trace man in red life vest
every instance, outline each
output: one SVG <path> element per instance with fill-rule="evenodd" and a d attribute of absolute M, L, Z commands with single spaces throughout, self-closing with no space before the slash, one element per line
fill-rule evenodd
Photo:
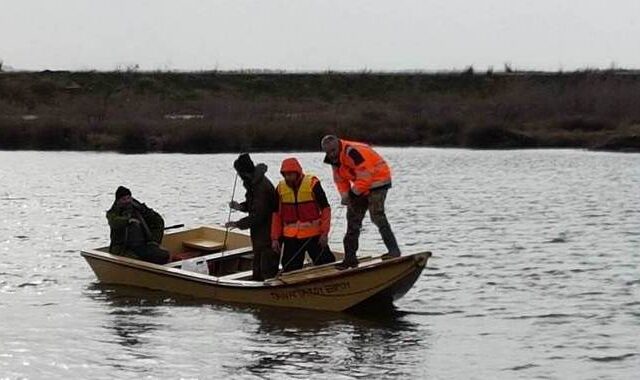
<path fill-rule="evenodd" d="M 272 217 L 271 235 L 273 251 L 280 252 L 281 241 L 283 245 L 282 263 L 284 272 L 302 268 L 306 251 L 315 265 L 319 265 L 334 262 L 335 258 L 328 246 L 328 236 L 330 229 L 331 210 L 325 194 L 318 178 L 312 175 L 304 174 L 298 160 L 294 158 L 287 158 L 282 162 L 281 173 L 284 178 L 277 186 L 276 191 L 278 195 L 278 206 Z"/>
<path fill-rule="evenodd" d="M 399 257 L 401 253 L 385 213 L 384 204 L 387 192 L 391 185 L 391 171 L 384 159 L 367 144 L 344 140 L 332 135 L 327 135 L 322 139 L 321 146 L 326 155 L 325 162 L 332 165 L 334 181 L 342 199 L 342 204 L 348 206 L 347 213 L 347 231 L 344 238 L 345 259 L 337 268 L 342 269 L 359 266 L 356 255 L 362 221 L 368 210 L 373 223 L 377 226 L 388 251 L 382 258 Z"/>

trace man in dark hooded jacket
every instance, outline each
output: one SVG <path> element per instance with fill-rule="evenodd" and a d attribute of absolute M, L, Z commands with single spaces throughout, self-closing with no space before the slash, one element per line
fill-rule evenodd
<path fill-rule="evenodd" d="M 111 230 L 110 234 L 111 240 L 110 253 L 133 258 L 157 264 L 166 264 L 169 260 L 169 252 L 160 247 L 164 232 L 164 220 L 158 213 L 133 198 L 130 190 L 120 185 L 116 191 L 115 200 L 112 206 L 107 212 L 106 216 Z"/>
<path fill-rule="evenodd" d="M 253 266 L 253 280 L 258 281 L 274 277 L 278 273 L 279 255 L 271 249 L 271 217 L 276 208 L 277 196 L 273 185 L 265 175 L 268 167 L 262 163 L 255 165 L 247 153 L 242 153 L 234 163 L 234 167 L 242 181 L 246 190 L 245 201 L 240 203 L 234 201 L 229 205 L 233 209 L 248 213 L 249 215 L 237 221 L 231 221 L 226 224 L 226 228 L 250 229 L 251 239 L 254 253 Z"/>

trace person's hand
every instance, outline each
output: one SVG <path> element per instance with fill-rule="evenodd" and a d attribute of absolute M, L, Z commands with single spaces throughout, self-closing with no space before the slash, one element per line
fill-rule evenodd
<path fill-rule="evenodd" d="M 271 246 L 272 250 L 278 253 L 280 253 L 280 242 L 277 240 L 272 240 Z"/>
<path fill-rule="evenodd" d="M 237 222 L 233 221 L 228 221 L 230 222 L 225 223 L 225 228 L 237 228 Z"/>
<path fill-rule="evenodd" d="M 133 208 L 139 211 L 143 209 L 143 204 L 142 204 L 135 199 L 132 198 L 131 203 Z"/>
<path fill-rule="evenodd" d="M 136 223 L 134 224 L 140 224 L 140 221 L 138 219 L 134 218 L 130 218 L 129 221 L 130 224 Z"/>
<path fill-rule="evenodd" d="M 328 245 L 328 235 L 321 235 L 319 238 L 319 244 L 323 247 L 327 247 Z"/>
<path fill-rule="evenodd" d="M 236 201 L 232 201 L 229 203 L 229 207 L 234 210 L 240 210 L 241 208 L 240 204 Z"/>

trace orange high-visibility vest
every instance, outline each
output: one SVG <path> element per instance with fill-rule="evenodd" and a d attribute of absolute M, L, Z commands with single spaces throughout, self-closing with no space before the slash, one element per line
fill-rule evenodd
<path fill-rule="evenodd" d="M 276 188 L 280 198 L 280 217 L 282 224 L 282 234 L 284 237 L 297 238 L 306 238 L 320 235 L 322 231 L 321 226 L 321 210 L 314 198 L 313 189 L 314 185 L 319 181 L 316 176 L 308 175 L 304 175 L 297 192 L 287 185 L 286 181 L 281 180 Z"/>
<path fill-rule="evenodd" d="M 341 140 L 341 151 L 339 155 L 339 166 L 334 166 L 333 171 L 334 181 L 342 197 L 346 196 L 350 189 L 357 195 L 364 195 L 368 194 L 370 190 L 386 186 L 391 185 L 391 171 L 385 160 L 367 144 L 345 140 Z M 349 155 L 350 149 L 355 149 L 365 160 L 357 165 Z"/>

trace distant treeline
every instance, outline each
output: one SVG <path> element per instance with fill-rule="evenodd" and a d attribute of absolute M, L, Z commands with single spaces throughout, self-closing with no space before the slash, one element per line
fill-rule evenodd
<path fill-rule="evenodd" d="M 83 150 L 114 150 L 124 152 L 206 152 L 292 150 L 318 150 L 321 137 L 329 133 L 378 145 L 493 148 L 568 147 L 596 149 L 640 151 L 640 73 L 621 71 L 584 71 L 565 73 L 475 73 L 471 70 L 445 73 L 362 73 L 148 72 L 130 70 L 114 72 L 22 72 L 0 73 L 0 149 Z"/>

